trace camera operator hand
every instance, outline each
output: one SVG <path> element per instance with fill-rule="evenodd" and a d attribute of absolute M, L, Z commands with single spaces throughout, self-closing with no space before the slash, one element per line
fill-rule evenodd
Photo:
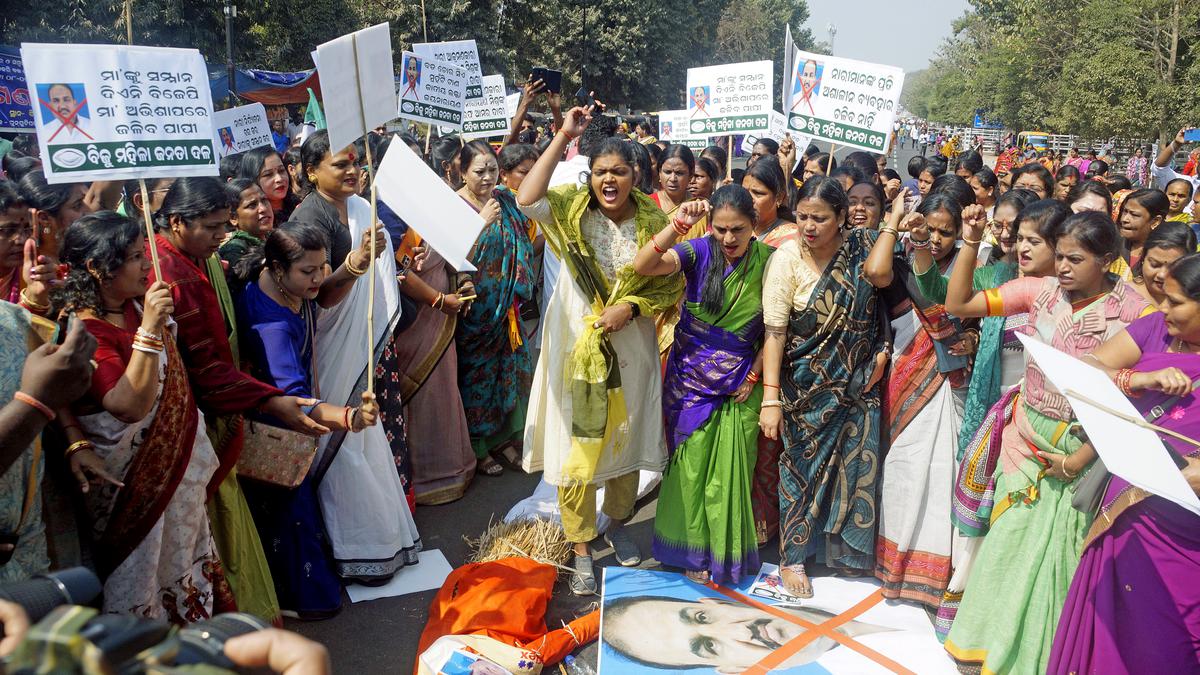
<path fill-rule="evenodd" d="M 267 667 L 275 673 L 282 675 L 328 675 L 332 670 L 328 652 L 323 645 L 288 631 L 271 628 L 231 638 L 225 643 L 224 654 L 239 667 Z"/>
<path fill-rule="evenodd" d="M 3 627 L 3 639 L 0 639 L 0 659 L 11 655 L 18 645 L 22 641 L 30 626 L 28 617 L 21 605 L 5 600 L 0 600 L 0 623 Z"/>

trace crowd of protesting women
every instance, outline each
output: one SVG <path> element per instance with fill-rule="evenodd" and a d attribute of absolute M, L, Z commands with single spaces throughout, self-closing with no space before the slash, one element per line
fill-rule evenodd
<path fill-rule="evenodd" d="M 902 177 L 881 158 L 857 151 L 838 161 L 815 148 L 762 139 L 742 170 L 731 170 L 724 148 L 692 149 L 656 141 L 644 119 L 627 135 L 614 117 L 550 100 L 556 132 L 541 138 L 524 120 L 532 85 L 503 148 L 446 135 L 423 147 L 411 136 L 369 135 L 348 148 L 333 147 L 322 130 L 283 150 L 268 146 L 224 159 L 221 176 L 130 183 L 48 184 L 36 158 L 7 154 L 0 189 L 0 390 L 0 477 L 1 581 L 84 562 L 102 573 L 105 611 L 190 623 L 235 608 L 265 617 L 323 618 L 340 611 L 344 583 L 381 584 L 415 561 L 421 545 L 413 510 L 462 498 L 468 485 L 521 463 L 556 487 L 565 536 L 575 549 L 569 588 L 581 596 L 598 591 L 589 543 L 602 534 L 621 565 L 638 565 L 643 554 L 623 526 L 634 510 L 640 470 L 662 471 L 652 555 L 698 582 L 734 583 L 759 569 L 759 548 L 777 540 L 786 590 L 807 599 L 817 570 L 878 578 L 885 596 L 927 607 L 951 656 L 989 672 L 1193 672 L 1200 647 L 1200 533 L 1195 514 L 1105 473 L 1066 399 L 1023 352 L 1022 334 L 1100 367 L 1158 426 L 1200 437 L 1200 255 L 1196 255 L 1197 178 L 1169 168 L 1184 132 L 1154 160 L 1119 174 L 1101 160 L 1056 163 L 1005 152 L 993 169 L 969 149 L 953 164 L 917 155 Z M 417 152 L 485 223 L 470 256 L 478 272 L 461 274 L 421 241 L 418 230 L 452 223 L 404 223 L 389 204 L 368 202 L 367 150 L 377 161 L 388 152 Z M 317 446 L 312 463 L 293 486 L 240 477 L 238 466 L 264 427 L 286 429 Z M 1198 446 L 1165 439 L 1192 488 L 1200 491 Z M 612 525 L 598 532 L 596 491 Z"/>

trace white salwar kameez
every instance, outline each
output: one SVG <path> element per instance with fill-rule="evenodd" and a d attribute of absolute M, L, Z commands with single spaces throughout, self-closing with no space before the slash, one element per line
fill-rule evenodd
<path fill-rule="evenodd" d="M 593 314 L 592 307 L 581 289 L 564 267 L 543 317 L 541 354 L 534 375 L 525 430 L 522 467 L 526 472 L 543 471 L 546 483 L 563 486 L 562 468 L 571 448 L 572 398 L 566 375 L 566 367 L 577 339 L 585 327 L 585 318 Z M 606 438 L 591 484 L 596 484 L 640 470 L 662 471 L 667 460 L 661 409 L 661 366 L 653 317 L 638 317 L 623 329 L 608 336 L 616 354 L 628 416 L 623 438 Z M 631 263 L 637 251 L 636 226 L 633 217 L 618 225 L 596 210 L 588 209 L 582 218 L 581 232 L 592 248 L 600 270 L 612 284 L 616 271 Z M 522 209 L 531 219 L 546 223 L 553 218 L 545 198 Z"/>
<path fill-rule="evenodd" d="M 420 541 L 383 426 L 378 424 L 357 433 L 335 433 L 322 437 L 313 469 L 324 471 L 318 486 L 319 500 L 338 575 L 353 579 L 386 579 L 406 564 L 415 564 Z M 370 277 L 366 275 L 356 280 L 346 297 L 336 306 L 322 311 L 317 320 L 316 355 L 320 399 L 334 405 L 360 405 L 356 388 L 368 364 L 367 323 Z M 388 236 L 386 246 L 375 261 L 374 352 L 389 338 L 400 308 L 393 244 Z M 350 241 L 358 243 L 373 220 L 370 202 L 352 195 L 347 202 Z"/>

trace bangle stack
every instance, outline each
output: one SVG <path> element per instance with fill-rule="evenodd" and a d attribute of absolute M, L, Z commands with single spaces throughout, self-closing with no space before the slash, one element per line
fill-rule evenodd
<path fill-rule="evenodd" d="M 674 230 L 679 236 L 683 236 L 687 235 L 692 226 L 676 218 L 672 220 L 672 226 Z"/>
<path fill-rule="evenodd" d="M 886 226 L 879 229 L 880 235 L 885 234 L 890 234 L 895 237 L 899 238 L 899 232 L 897 228 L 889 226 Z"/>
<path fill-rule="evenodd" d="M 162 337 L 154 334 L 139 326 L 136 332 L 132 346 L 134 350 L 156 355 L 164 349 L 164 345 Z"/>
<path fill-rule="evenodd" d="M 909 240 L 910 243 L 915 250 L 926 250 L 930 248 L 931 244 L 930 237 L 923 240 L 916 240 L 910 237 Z"/>
<path fill-rule="evenodd" d="M 755 371 L 750 370 L 746 377 L 746 381 L 752 384 L 756 384 L 760 381 L 760 377 Z"/>
<path fill-rule="evenodd" d="M 56 417 L 56 413 L 48 406 L 37 399 L 21 391 L 16 391 L 13 396 L 14 399 L 34 408 L 50 421 L 53 421 Z"/>
<path fill-rule="evenodd" d="M 1131 379 L 1135 371 L 1129 368 L 1124 368 L 1117 371 L 1114 378 L 1114 382 L 1125 396 L 1132 398 L 1139 395 L 1131 389 L 1130 384 Z"/>
<path fill-rule="evenodd" d="M 19 296 L 19 304 L 24 307 L 32 313 L 40 315 L 46 314 L 50 309 L 50 305 L 39 303 L 31 298 L 27 293 L 27 289 L 21 289 Z"/>
<path fill-rule="evenodd" d="M 979 246 L 982 242 L 982 238 L 978 240 L 971 240 L 964 237 L 962 239 L 964 245 Z"/>
<path fill-rule="evenodd" d="M 94 450 L 94 445 L 88 440 L 80 440 L 68 446 L 64 454 L 64 459 L 69 460 L 75 453 L 85 450 Z"/>
<path fill-rule="evenodd" d="M 346 256 L 344 263 L 345 268 L 353 277 L 362 277 L 368 270 L 355 267 L 352 261 L 353 250 Z"/>
<path fill-rule="evenodd" d="M 656 239 L 652 238 L 651 242 L 654 249 L 659 255 L 665 254 L 668 249 L 663 249 L 665 248 L 660 247 Z"/>
<path fill-rule="evenodd" d="M 353 431 L 352 423 L 356 408 L 346 407 L 344 410 L 344 415 L 343 420 L 345 429 L 348 431 Z"/>

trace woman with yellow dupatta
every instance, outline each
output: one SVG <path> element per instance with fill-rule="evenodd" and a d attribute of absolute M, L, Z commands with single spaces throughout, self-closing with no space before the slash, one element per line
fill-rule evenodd
<path fill-rule="evenodd" d="M 536 369 L 524 440 L 525 466 L 533 470 L 544 469 L 546 482 L 556 485 L 566 538 L 574 544 L 575 559 L 569 588 L 578 595 L 594 594 L 597 588 L 588 543 L 597 536 L 595 500 L 597 486 L 605 485 L 604 511 L 614 522 L 605 535 L 621 565 L 638 565 L 641 553 L 621 525 L 633 514 L 639 470 L 662 471 L 666 458 L 661 410 L 661 381 L 653 316 L 676 304 L 682 287 L 679 279 L 639 277 L 631 268 L 635 253 L 668 223 L 666 215 L 646 196 L 634 191 L 635 160 L 629 143 L 613 138 L 603 140 L 589 158 L 590 180 L 583 186 L 567 185 L 547 191 L 552 173 L 568 143 L 581 135 L 592 120 L 592 108 L 575 107 L 568 114 L 561 129 L 524 181 L 517 202 L 528 217 L 541 223 L 547 243 L 564 264 L 567 273 L 556 286 L 545 315 L 542 354 Z"/>

